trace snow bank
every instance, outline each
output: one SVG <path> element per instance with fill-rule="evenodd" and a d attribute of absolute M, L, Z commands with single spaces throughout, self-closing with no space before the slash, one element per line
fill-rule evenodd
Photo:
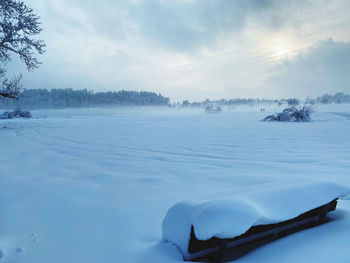
<path fill-rule="evenodd" d="M 232 238 L 246 232 L 251 226 L 256 225 L 279 222 L 293 218 L 307 211 L 325 204 L 350 192 L 350 188 L 342 185 L 328 182 L 310 182 L 304 183 L 295 183 L 284 185 L 275 185 L 272 187 L 266 187 L 241 195 L 218 200 L 214 200 L 201 203 L 179 203 L 170 208 L 163 221 L 162 229 L 163 231 L 163 240 L 172 243 L 178 247 L 183 254 L 187 253 L 188 245 L 190 237 L 191 225 L 193 225 L 196 237 L 200 240 L 206 240 L 212 237 L 225 238 Z"/>

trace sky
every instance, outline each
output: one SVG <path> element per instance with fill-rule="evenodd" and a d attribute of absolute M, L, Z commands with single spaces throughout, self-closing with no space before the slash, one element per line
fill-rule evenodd
<path fill-rule="evenodd" d="M 172 102 L 184 100 L 197 101 L 206 99 L 235 98 L 250 98 L 313 97 L 327 93 L 350 92 L 350 0 L 151 0 L 24 0 L 41 18 L 43 30 L 39 37 L 47 43 L 45 56 L 38 56 L 43 63 L 35 72 L 27 72 L 22 63 L 15 59 L 9 66 L 9 73 L 22 72 L 24 88 L 60 88 L 87 89 L 96 91 L 119 90 L 144 90 L 156 92 L 171 98 Z"/>

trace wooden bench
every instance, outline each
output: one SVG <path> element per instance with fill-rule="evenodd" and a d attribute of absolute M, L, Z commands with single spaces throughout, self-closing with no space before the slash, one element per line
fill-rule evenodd
<path fill-rule="evenodd" d="M 336 209 L 338 197 L 329 203 L 308 211 L 292 219 L 272 224 L 259 225 L 253 226 L 247 230 L 244 234 L 230 239 L 222 239 L 214 237 L 207 240 L 198 240 L 195 235 L 194 228 L 192 225 L 188 249 L 188 253 L 184 254 L 184 260 L 189 261 L 200 261 L 220 263 L 223 262 L 231 261 L 240 257 L 252 250 L 262 245 L 298 231 L 319 225 L 327 222 L 327 213 Z"/>

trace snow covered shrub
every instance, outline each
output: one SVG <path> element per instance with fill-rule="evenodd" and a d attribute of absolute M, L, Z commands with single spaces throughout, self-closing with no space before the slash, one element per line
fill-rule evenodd
<path fill-rule="evenodd" d="M 311 114 L 313 111 L 313 106 L 306 103 L 305 103 L 303 107 L 299 108 L 295 107 L 295 106 L 284 109 L 281 113 L 270 115 L 263 119 L 263 121 L 278 121 L 299 122 L 306 122 L 311 121 Z"/>
<path fill-rule="evenodd" d="M 11 112 L 6 111 L 1 114 L 0 115 L 0 119 L 4 119 L 21 118 L 31 118 L 31 115 L 29 111 L 15 110 Z"/>

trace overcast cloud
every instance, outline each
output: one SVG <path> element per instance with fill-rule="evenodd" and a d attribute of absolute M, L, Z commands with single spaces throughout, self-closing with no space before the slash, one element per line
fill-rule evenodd
<path fill-rule="evenodd" d="M 110 0 L 93 1 L 81 0 L 26 0 L 27 5 L 31 6 L 41 17 L 44 30 L 41 36 L 47 43 L 47 53 L 40 59 L 44 62 L 38 71 L 24 74 L 24 88 L 65 88 L 103 90 L 118 90 L 122 89 L 155 91 L 170 97 L 173 101 L 185 99 L 198 100 L 209 98 L 236 97 L 289 97 L 316 96 L 327 92 L 332 93 L 340 91 L 350 92 L 349 78 L 348 74 L 350 53 L 350 2 L 346 0 L 293 1 L 261 0 L 129 0 L 114 1 Z M 24 71 L 24 67 L 16 59 L 10 66 L 10 72 Z"/>

